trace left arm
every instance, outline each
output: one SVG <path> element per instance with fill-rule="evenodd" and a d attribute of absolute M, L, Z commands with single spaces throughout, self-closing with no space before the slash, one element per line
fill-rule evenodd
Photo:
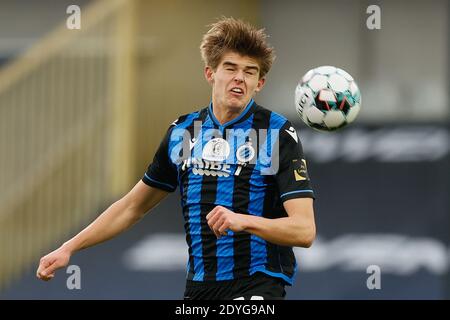
<path fill-rule="evenodd" d="M 313 202 L 313 198 L 298 198 L 285 201 L 283 205 L 289 217 L 273 219 L 266 218 L 250 215 L 235 213 L 223 207 L 219 206 L 215 207 L 206 217 L 210 227 L 217 236 L 226 235 L 226 230 L 231 230 L 234 232 L 246 231 L 260 237 L 265 240 L 272 243 L 285 246 L 310 247 L 315 238 L 316 231 L 314 217 Z"/>

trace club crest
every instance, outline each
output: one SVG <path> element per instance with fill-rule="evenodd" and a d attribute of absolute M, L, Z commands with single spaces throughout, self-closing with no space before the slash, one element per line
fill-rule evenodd
<path fill-rule="evenodd" d="M 244 163 L 250 162 L 254 157 L 255 155 L 255 150 L 251 144 L 250 141 L 239 147 L 236 152 L 236 158 L 239 162 Z"/>
<path fill-rule="evenodd" d="M 230 148 L 229 143 L 225 140 L 221 138 L 214 138 L 207 142 L 203 150 L 202 154 L 202 158 L 209 161 L 223 161 L 228 158 L 228 157 L 230 153 Z"/>

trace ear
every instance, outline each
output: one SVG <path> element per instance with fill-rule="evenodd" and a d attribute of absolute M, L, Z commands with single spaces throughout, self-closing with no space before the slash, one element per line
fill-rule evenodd
<path fill-rule="evenodd" d="M 261 91 L 265 83 L 265 79 L 266 80 L 264 76 L 262 79 L 261 77 L 258 81 L 257 87 L 256 87 L 255 91 L 257 92 Z"/>
<path fill-rule="evenodd" d="M 214 73 L 213 69 L 209 66 L 205 66 L 204 70 L 204 74 L 205 78 L 206 79 L 208 83 L 212 85 L 214 82 Z"/>

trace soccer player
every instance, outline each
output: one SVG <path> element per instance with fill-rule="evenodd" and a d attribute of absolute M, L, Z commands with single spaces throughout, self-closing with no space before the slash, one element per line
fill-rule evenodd
<path fill-rule="evenodd" d="M 253 98 L 264 86 L 267 74 L 275 58 L 273 48 L 268 45 L 265 33 L 242 21 L 231 18 L 222 18 L 204 35 L 200 48 L 205 65 L 204 76 L 212 88 L 212 99 L 208 106 L 198 111 L 179 117 L 169 128 L 144 176 L 129 193 L 112 205 L 91 224 L 56 250 L 41 258 L 37 273 L 38 279 L 47 280 L 53 278 L 56 269 L 67 266 L 72 253 L 112 238 L 127 229 L 179 186 L 189 254 L 184 299 L 284 299 L 286 285 L 292 285 L 297 267 L 292 247 L 310 247 L 315 237 L 315 227 L 313 205 L 314 194 L 311 188 L 301 144 L 295 129 L 285 117 L 256 104 Z"/>

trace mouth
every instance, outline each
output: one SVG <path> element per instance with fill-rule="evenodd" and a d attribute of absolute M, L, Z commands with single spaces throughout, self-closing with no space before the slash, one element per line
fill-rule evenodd
<path fill-rule="evenodd" d="M 240 97 L 244 95 L 244 90 L 242 88 L 238 87 L 234 87 L 229 91 L 233 96 Z"/>

